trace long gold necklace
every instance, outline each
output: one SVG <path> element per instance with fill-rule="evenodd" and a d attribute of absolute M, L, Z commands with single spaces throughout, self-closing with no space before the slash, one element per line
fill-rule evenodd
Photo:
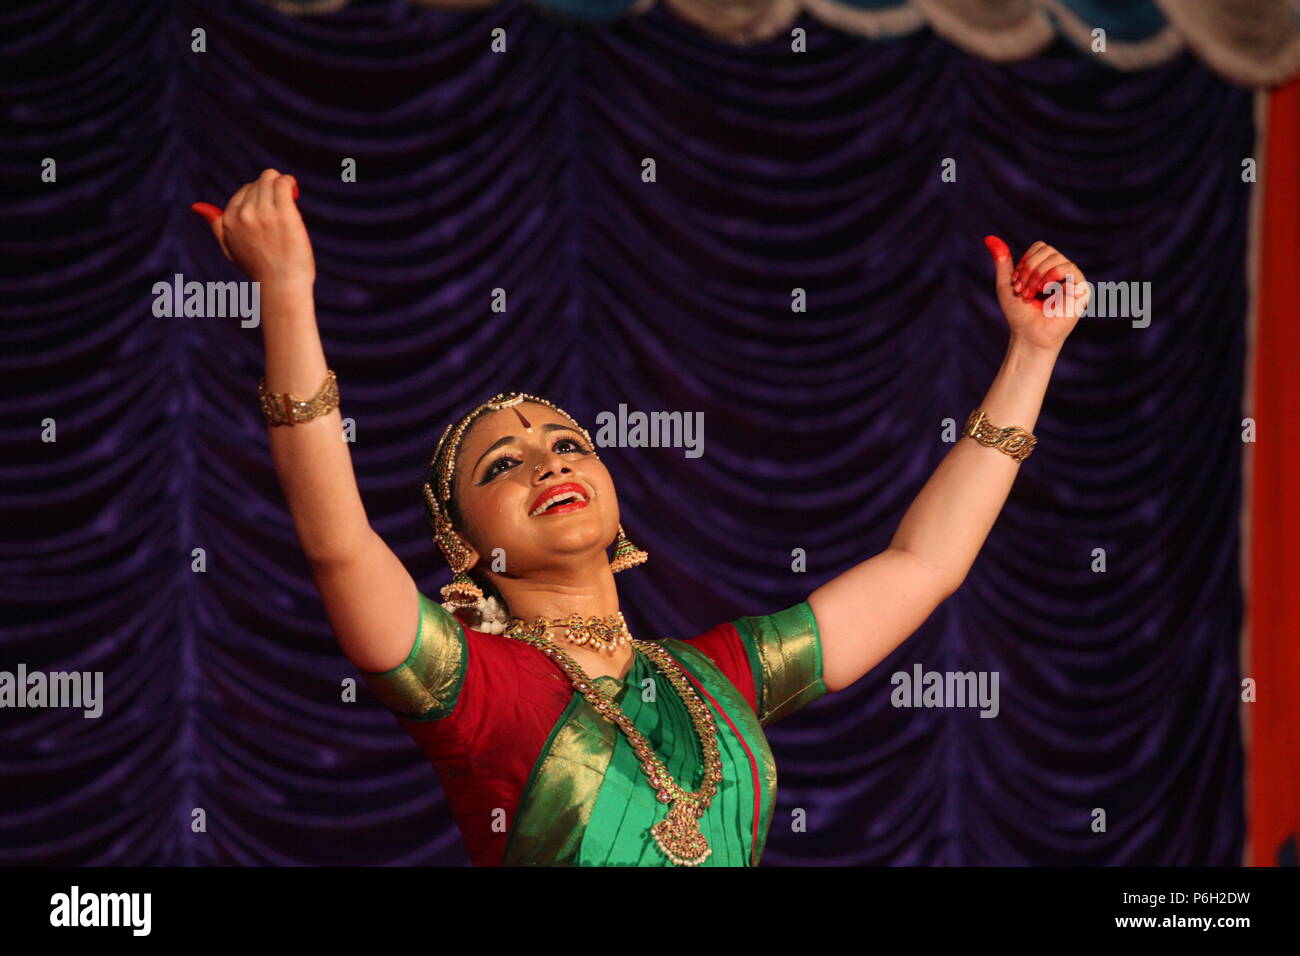
<path fill-rule="evenodd" d="M 697 823 L 711 803 L 723 778 L 722 765 L 717 742 L 717 728 L 713 715 L 685 676 L 680 665 L 659 645 L 649 641 L 631 640 L 634 651 L 644 653 L 664 675 L 688 709 L 700 744 L 704 767 L 700 790 L 688 792 L 673 779 L 666 765 L 614 698 L 603 691 L 569 655 L 546 636 L 546 627 L 555 625 L 542 618 L 528 624 L 517 618 L 506 628 L 505 635 L 534 645 L 559 665 L 573 686 L 604 719 L 617 725 L 627 738 L 639 760 L 642 773 L 656 792 L 657 799 L 669 807 L 666 817 L 649 828 L 651 836 L 670 861 L 676 865 L 699 866 L 713 852 Z"/>

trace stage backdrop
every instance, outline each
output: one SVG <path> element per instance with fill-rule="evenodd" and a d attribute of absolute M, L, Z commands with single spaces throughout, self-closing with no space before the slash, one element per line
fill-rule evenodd
<path fill-rule="evenodd" d="M 1150 71 L 1115 72 L 1061 40 L 1017 66 L 980 61 L 924 30 L 881 42 L 843 34 L 805 16 L 809 50 L 795 55 L 783 38 L 743 48 L 709 39 L 662 7 L 601 29 L 572 27 L 515 1 L 471 16 L 382 2 L 299 19 L 250 3 L 141 5 L 123 18 L 108 5 L 50 2 L 6 17 L 4 109 L 8 121 L 1 366 L 4 667 L 104 671 L 106 705 L 98 720 L 67 710 L 8 711 L 0 731 L 0 863 L 197 864 L 464 863 L 434 771 L 368 690 L 344 704 L 341 685 L 357 675 L 335 646 L 273 472 L 254 387 L 262 371 L 261 333 L 232 319 L 154 317 L 154 282 L 238 279 L 190 202 L 219 202 L 267 166 L 297 175 L 319 266 L 318 308 L 326 351 L 357 434 L 353 454 L 370 519 L 431 595 L 449 576 L 424 526 L 418 487 L 425 461 L 447 420 L 502 389 L 537 391 L 591 423 L 600 410 L 703 412 L 704 456 L 673 448 L 609 449 L 628 534 L 650 552 L 650 563 L 618 578 L 635 633 L 683 637 L 740 614 L 777 611 L 886 545 L 909 502 L 946 451 L 943 422 L 961 423 L 992 380 L 1007 341 L 982 236 L 1057 244 L 1099 281 L 1150 282 L 1149 319 L 1085 318 L 1065 349 L 1036 430 L 1040 440 L 968 581 L 917 634 L 860 682 L 772 728 L 782 785 L 765 864 L 1237 864 L 1244 844 L 1238 648 L 1243 362 L 1252 98 L 1185 53 Z M 998 672 L 1000 713 L 891 707 L 891 674 L 914 668 Z M 57 184 L 38 180 L 43 158 L 57 160 Z"/>

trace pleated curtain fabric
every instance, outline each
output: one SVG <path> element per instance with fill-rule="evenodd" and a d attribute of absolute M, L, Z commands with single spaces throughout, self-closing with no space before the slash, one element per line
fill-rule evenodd
<path fill-rule="evenodd" d="M 50 2 L 6 13 L 1 38 L 7 118 L 0 340 L 0 591 L 5 665 L 105 673 L 104 715 L 16 710 L 0 729 L 0 862 L 208 864 L 464 863 L 465 857 L 433 772 L 376 699 L 344 696 L 357 674 L 336 647 L 276 480 L 256 399 L 262 333 L 235 320 L 155 316 L 155 283 L 241 279 L 188 204 L 220 202 L 267 165 L 297 175 L 318 265 L 317 309 L 369 518 L 431 595 L 448 577 L 421 513 L 422 467 L 451 415 L 506 388 L 543 394 L 584 420 L 620 407 L 703 414 L 703 455 L 676 448 L 608 448 L 627 532 L 652 558 L 618 580 L 634 633 L 684 637 L 744 614 L 772 613 L 887 545 L 904 510 L 995 373 L 1006 341 L 982 236 L 997 232 L 1018 252 L 1039 238 L 1070 252 L 1096 282 L 1149 283 L 1147 325 L 1122 316 L 1086 319 L 1065 348 L 1036 430 L 1040 439 L 965 586 L 871 675 L 771 728 L 782 788 L 763 864 L 1237 864 L 1245 836 L 1238 662 L 1248 184 L 1240 173 L 1255 144 L 1250 95 L 1185 51 L 1149 70 L 1115 71 L 1060 37 L 1027 63 L 992 64 L 925 30 L 870 43 L 807 18 L 808 52 L 793 57 L 785 40 L 744 47 L 712 40 L 662 6 L 590 31 L 516 2 L 477 18 L 411 4 L 358 4 L 304 19 L 246 0 L 228 5 L 147 5 L 125 20 L 114 5 Z M 1001 673 L 1001 714 L 892 707 L 891 674 L 914 668 Z M 39 180 L 44 157 L 57 161 L 57 183 Z M 495 27 L 506 29 L 508 54 L 490 50 Z"/>

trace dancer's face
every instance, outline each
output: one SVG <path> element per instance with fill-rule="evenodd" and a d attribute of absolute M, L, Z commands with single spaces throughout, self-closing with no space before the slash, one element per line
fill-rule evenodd
<path fill-rule="evenodd" d="M 538 569 L 560 566 L 577 556 L 602 552 L 616 536 L 620 515 L 611 476 L 584 437 L 565 416 L 545 406 L 526 402 L 479 417 L 461 442 L 455 477 L 456 491 L 462 522 L 462 536 L 479 557 L 479 569 L 490 572 L 495 548 L 504 548 L 505 577 L 518 577 Z M 553 494 L 562 502 L 542 511 Z"/>

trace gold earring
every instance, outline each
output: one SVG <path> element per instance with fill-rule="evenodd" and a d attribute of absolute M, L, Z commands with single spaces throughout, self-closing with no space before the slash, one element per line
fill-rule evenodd
<path fill-rule="evenodd" d="M 618 534 L 615 540 L 614 554 L 609 566 L 614 574 L 644 563 L 648 558 L 648 553 L 631 542 L 627 537 L 620 522 Z"/>
<path fill-rule="evenodd" d="M 477 605 L 483 598 L 483 590 L 467 573 L 470 557 L 470 553 L 452 527 L 451 522 L 440 509 L 435 516 L 435 538 L 454 574 L 452 581 L 440 589 L 445 602 L 455 607 L 471 607 Z"/>
<path fill-rule="evenodd" d="M 445 602 L 455 607 L 471 607 L 476 606 L 483 600 L 483 591 L 466 572 L 457 572 L 449 584 L 442 587 L 441 592 Z"/>

